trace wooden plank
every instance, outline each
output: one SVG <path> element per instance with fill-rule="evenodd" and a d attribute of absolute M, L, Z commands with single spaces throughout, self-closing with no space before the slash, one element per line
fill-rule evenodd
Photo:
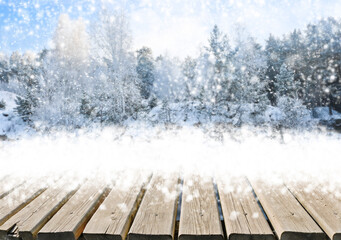
<path fill-rule="evenodd" d="M 217 202 L 212 179 L 204 179 L 199 176 L 188 176 L 184 180 L 181 210 L 179 228 L 179 240 L 205 239 L 218 240 L 223 239 L 223 232 L 220 219 Z"/>
<path fill-rule="evenodd" d="M 108 191 L 107 184 L 97 183 L 89 179 L 69 200 L 52 218 L 38 233 L 38 240 L 74 240 L 78 239 L 84 229 L 86 224 L 104 199 Z"/>
<path fill-rule="evenodd" d="M 46 189 L 46 186 L 42 183 L 41 179 L 37 181 L 32 180 L 26 182 L 20 186 L 16 188 L 11 192 L 0 200 L 0 225 L 4 224 L 8 219 L 19 211 L 34 199 Z"/>
<path fill-rule="evenodd" d="M 279 239 L 284 240 L 298 240 L 302 239 L 313 240 L 319 240 L 326 239 L 326 236 L 315 222 L 309 215 L 295 198 L 283 184 L 276 185 L 272 185 L 262 180 L 252 180 L 251 184 L 273 227 Z"/>
<path fill-rule="evenodd" d="M 76 190 L 77 186 L 68 182 L 62 180 L 50 187 L 44 192 L 36 198 L 20 211 L 3 224 L 0 228 L 0 239 L 5 239 L 6 236 L 11 237 L 19 237 L 24 240 L 32 240 L 36 238 L 38 232 L 44 225 L 61 207 L 71 196 Z"/>
<path fill-rule="evenodd" d="M 25 179 L 21 177 L 17 177 L 5 176 L 4 178 L 0 180 L 0 199 L 4 197 L 14 190 L 16 188 L 20 186 L 26 182 L 26 180 Z"/>
<path fill-rule="evenodd" d="M 225 226 L 227 237 L 230 240 L 246 240 L 250 239 L 257 240 L 274 240 L 275 238 L 271 229 L 260 208 L 249 184 L 245 178 L 232 178 L 234 179 L 220 178 L 217 181 L 217 186 L 219 194 Z"/>
<path fill-rule="evenodd" d="M 136 179 L 130 181 L 126 179 L 128 183 L 124 184 L 117 182 L 109 194 L 96 212 L 86 226 L 83 232 L 83 235 L 86 240 L 107 240 L 111 239 L 115 240 L 118 239 L 122 240 L 126 238 L 130 226 L 134 217 L 143 194 L 143 188 L 148 178 L 139 175 Z"/>
<path fill-rule="evenodd" d="M 337 240 L 341 240 L 341 200 L 336 197 L 333 192 L 323 191 L 324 187 L 323 185 L 311 185 L 306 182 L 298 182 L 294 183 L 286 183 L 290 190 L 309 213 L 326 233 L 330 239 Z"/>
<path fill-rule="evenodd" d="M 131 240 L 140 240 L 153 239 L 155 240 L 174 239 L 174 233 L 176 217 L 177 204 L 179 193 L 178 175 L 162 176 L 158 175 L 153 177 L 142 200 L 140 207 L 137 213 L 129 232 L 128 239 Z"/>

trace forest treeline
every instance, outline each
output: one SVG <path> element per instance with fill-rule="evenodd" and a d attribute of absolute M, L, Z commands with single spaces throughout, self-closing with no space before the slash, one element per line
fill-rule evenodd
<path fill-rule="evenodd" d="M 119 124 L 129 120 L 143 120 L 150 119 L 154 122 L 175 122 L 181 110 L 181 121 L 195 118 L 199 121 L 210 121 L 231 122 L 237 125 L 245 123 L 260 124 L 267 123 L 289 127 L 303 125 L 313 117 L 317 107 L 328 107 L 331 115 L 335 109 L 341 111 L 341 61 L 341 22 L 333 18 L 323 19 L 307 25 L 305 29 L 297 29 L 279 38 L 270 35 L 263 46 L 242 28 L 236 30 L 235 39 L 231 39 L 215 25 L 211 31 L 206 45 L 202 47 L 198 56 L 187 57 L 182 61 L 167 55 L 153 56 L 152 49 L 146 46 L 136 51 L 132 50 L 132 39 L 127 17 L 123 12 L 113 12 L 104 9 L 88 27 L 82 19 L 72 20 L 66 15 L 61 15 L 50 46 L 38 53 L 21 53 L 13 52 L 10 56 L 2 55 L 0 61 L 0 89 L 18 94 L 16 111 L 27 123 L 36 126 L 64 126 L 81 127 L 92 123 L 109 124 Z"/>

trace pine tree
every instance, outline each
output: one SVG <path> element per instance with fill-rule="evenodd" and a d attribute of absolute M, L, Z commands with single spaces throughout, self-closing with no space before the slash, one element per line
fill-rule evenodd
<path fill-rule="evenodd" d="M 298 93 L 300 89 L 300 85 L 294 79 L 294 72 L 285 65 L 287 64 L 283 64 L 280 69 L 280 73 L 276 76 L 276 82 L 275 84 L 277 97 L 286 96 L 294 99 L 298 97 Z"/>
<path fill-rule="evenodd" d="M 10 70 L 9 63 L 7 58 L 3 57 L 0 54 L 0 84 L 1 82 L 8 83 L 9 83 L 9 80 L 11 72 Z"/>
<path fill-rule="evenodd" d="M 142 47 L 141 49 L 137 51 L 137 65 L 136 69 L 138 76 L 141 81 L 141 96 L 146 99 L 150 97 L 152 90 L 153 85 L 155 78 L 155 71 L 154 62 L 151 49 L 147 47 Z"/>
<path fill-rule="evenodd" d="M 2 98 L 0 101 L 0 110 L 7 108 L 6 107 L 6 103 Z"/>
<path fill-rule="evenodd" d="M 233 95 L 232 101 L 238 104 L 250 104 L 267 105 L 269 101 L 267 95 L 266 91 L 268 82 L 265 76 L 266 70 L 266 59 L 262 50 L 261 46 L 247 33 L 241 32 L 237 40 L 237 43 L 232 60 L 234 70 L 232 76 L 231 91 Z"/>
<path fill-rule="evenodd" d="M 26 98 L 17 97 L 15 100 L 17 106 L 15 109 L 15 110 L 22 119 L 26 122 L 30 122 L 31 120 L 31 116 L 33 113 L 34 103 L 33 103 Z"/>
<path fill-rule="evenodd" d="M 24 87 L 23 88 L 24 93 L 23 97 L 17 97 L 15 101 L 17 105 L 16 109 L 15 110 L 21 118 L 25 121 L 30 122 L 32 121 L 31 117 L 35 112 L 35 110 L 38 106 L 38 99 L 39 83 L 34 78 L 34 76 L 30 75 L 32 76 L 26 76 L 27 79 L 28 77 L 28 81 L 23 83 Z"/>
<path fill-rule="evenodd" d="M 276 105 L 276 90 L 275 85 L 276 79 L 276 75 L 278 75 L 280 71 L 280 68 L 283 62 L 283 58 L 281 53 L 282 49 L 282 47 L 280 41 L 273 36 L 271 34 L 266 42 L 265 51 L 265 52 L 267 68 L 266 71 L 266 76 L 268 83 L 267 89 L 268 97 L 272 105 Z"/>
<path fill-rule="evenodd" d="M 87 118 L 91 118 L 93 114 L 94 109 L 95 108 L 91 106 L 91 102 L 89 98 L 86 94 L 83 94 L 83 97 L 81 99 L 80 110 L 80 114 L 81 114 Z"/>
<path fill-rule="evenodd" d="M 189 101 L 193 100 L 196 90 L 195 80 L 196 78 L 196 68 L 197 64 L 196 60 L 195 60 L 190 57 L 186 57 L 185 60 L 182 65 L 182 73 L 184 77 L 185 87 L 185 91 L 186 97 L 184 98 L 188 101 Z"/>
<path fill-rule="evenodd" d="M 231 50 L 227 36 L 222 33 L 219 29 L 217 25 L 215 25 L 210 35 L 209 42 L 209 46 L 205 48 L 209 57 L 208 66 L 209 76 L 207 84 L 207 96 L 211 102 L 219 104 L 226 104 L 229 97 L 230 89 L 229 91 L 230 83 L 228 67 L 231 56 Z"/>
<path fill-rule="evenodd" d="M 11 70 L 13 77 L 17 78 L 21 88 L 21 96 L 16 98 L 16 102 L 17 106 L 15 110 L 21 118 L 25 121 L 31 122 L 31 116 L 34 114 L 39 102 L 39 93 L 41 88 L 39 81 L 40 77 L 39 72 L 39 65 L 37 65 L 37 60 L 35 57 L 28 54 L 22 56 L 16 54 L 11 56 Z"/>

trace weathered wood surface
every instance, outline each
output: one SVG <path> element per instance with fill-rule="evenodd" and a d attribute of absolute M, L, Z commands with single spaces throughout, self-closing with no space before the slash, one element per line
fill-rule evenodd
<path fill-rule="evenodd" d="M 183 189 L 182 202 L 179 226 L 179 239 L 183 240 L 202 239 L 223 240 L 223 232 L 220 219 L 217 202 L 212 179 L 203 179 L 197 176 L 188 176 L 184 178 Z"/>
<path fill-rule="evenodd" d="M 26 180 L 24 178 L 12 177 L 7 175 L 2 178 L 1 177 L 0 184 L 0 199 L 4 197 L 14 190 L 16 188 L 20 186 L 25 183 Z"/>
<path fill-rule="evenodd" d="M 69 200 L 52 218 L 39 232 L 38 235 L 38 240 L 75 240 L 79 238 L 82 233 L 84 229 L 86 224 L 97 209 L 103 200 L 108 191 L 107 184 L 102 183 L 98 184 L 94 183 L 92 180 L 88 180 Z"/>
<path fill-rule="evenodd" d="M 15 214 L 29 203 L 45 190 L 46 186 L 42 183 L 41 179 L 37 180 L 28 180 L 23 184 L 17 187 L 7 195 L 0 200 L 0 225 L 4 224 L 9 218 Z"/>
<path fill-rule="evenodd" d="M 250 239 L 257 240 L 274 240 L 275 238 L 271 229 L 260 208 L 249 184 L 245 178 L 218 178 L 216 179 L 223 215 L 227 238 L 231 240 L 246 240 Z"/>
<path fill-rule="evenodd" d="M 251 180 L 251 184 L 272 225 L 279 239 L 284 240 L 299 240 L 303 239 L 312 240 L 321 240 L 326 239 L 326 235 L 309 215 L 296 199 L 283 184 L 273 185 L 261 180 Z"/>
<path fill-rule="evenodd" d="M 298 200 L 314 219 L 329 237 L 330 239 L 335 240 L 341 240 L 341 199 L 335 195 L 336 191 L 330 192 L 322 185 L 312 185 L 305 182 L 297 182 L 295 183 L 286 183 L 290 190 L 295 196 Z"/>
<path fill-rule="evenodd" d="M 12 217 L 2 225 L 0 227 L 0 239 L 4 239 L 7 237 L 13 236 L 19 237 L 24 240 L 32 240 L 36 238 L 38 232 L 46 223 L 60 208 L 71 196 L 75 191 L 77 187 L 73 184 L 60 180 L 41 194 Z"/>
<path fill-rule="evenodd" d="M 108 188 L 106 183 L 91 180 L 87 181 L 79 188 L 75 186 L 71 187 L 60 179 L 52 185 L 48 186 L 46 178 L 33 180 L 28 179 L 10 182 L 6 187 L 6 180 L 12 177 L 0 179 L 0 194 L 5 193 L 0 200 L 0 240 L 33 240 L 38 237 L 38 240 L 113 240 L 118 239 L 139 240 L 174 239 L 178 234 L 179 240 L 206 239 L 224 239 L 222 223 L 219 215 L 215 189 L 212 179 L 190 176 L 184 177 L 180 221 L 176 222 L 177 207 L 180 187 L 178 175 L 155 175 L 145 189 L 143 186 L 146 178 L 141 179 L 138 175 L 134 175 L 134 181 L 127 180 L 126 175 L 121 173 L 122 177 L 116 176 L 112 190 Z M 321 240 L 329 237 L 333 240 L 341 240 L 341 200 L 340 193 L 335 187 L 331 190 L 325 185 L 313 186 L 302 182 L 294 184 L 290 183 L 272 185 L 265 181 L 250 179 L 253 188 L 277 236 L 284 240 Z M 245 178 L 217 178 L 217 186 L 221 204 L 227 238 L 231 240 L 274 240 L 274 235 L 248 182 Z"/>
<path fill-rule="evenodd" d="M 164 176 L 157 175 L 152 177 L 151 181 L 147 188 L 145 195 L 143 198 L 132 225 L 129 231 L 128 240 L 143 240 L 152 239 L 154 240 L 173 239 L 174 235 L 176 216 L 177 205 L 179 193 L 179 180 L 178 175 Z"/>
<path fill-rule="evenodd" d="M 83 233 L 85 240 L 107 240 L 111 239 L 116 240 L 121 240 L 126 239 L 128 232 L 144 191 L 143 188 L 148 178 L 139 175 L 131 181 L 127 176 L 124 183 L 116 182 L 114 187 L 96 212 L 86 226 Z"/>

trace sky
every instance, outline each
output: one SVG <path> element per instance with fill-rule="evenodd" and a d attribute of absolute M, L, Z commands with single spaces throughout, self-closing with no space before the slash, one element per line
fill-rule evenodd
<path fill-rule="evenodd" d="M 16 50 L 23 52 L 28 50 L 37 52 L 45 47 L 48 47 L 60 14 L 67 13 L 73 19 L 82 18 L 89 23 L 94 19 L 95 14 L 102 2 L 108 2 L 114 8 L 124 8 L 129 17 L 133 40 L 132 51 L 144 46 L 152 47 L 155 56 L 165 53 L 182 58 L 188 55 L 196 55 L 199 51 L 200 46 L 206 44 L 211 29 L 216 23 L 229 37 L 233 41 L 234 30 L 238 27 L 245 27 L 261 44 L 271 33 L 279 37 L 296 28 L 304 29 L 305 25 L 311 22 L 315 22 L 319 19 L 331 16 L 338 18 L 341 11 L 341 0 L 335 0 L 24 0 L 23 0 L 0 0 L 0 52 L 9 53 Z"/>

